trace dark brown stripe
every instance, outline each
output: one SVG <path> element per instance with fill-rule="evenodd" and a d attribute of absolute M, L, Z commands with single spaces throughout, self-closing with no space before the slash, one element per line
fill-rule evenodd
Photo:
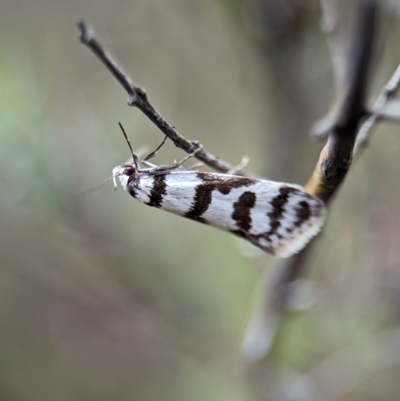
<path fill-rule="evenodd" d="M 230 230 L 231 233 L 239 237 L 243 238 L 247 238 L 247 233 L 243 232 L 245 231 L 239 230 Z"/>
<path fill-rule="evenodd" d="M 233 178 L 225 179 L 220 179 L 217 175 L 210 173 L 198 172 L 196 176 L 203 181 L 203 185 L 212 186 L 213 189 L 216 189 L 223 194 L 229 194 L 232 189 L 237 188 L 245 187 L 255 183 L 257 180 L 245 177 L 240 177 L 238 176 Z"/>
<path fill-rule="evenodd" d="M 254 206 L 256 201 L 256 193 L 248 191 L 244 192 L 234 204 L 233 206 L 234 210 L 232 214 L 232 219 L 236 221 L 237 226 L 243 231 L 247 231 L 251 228 L 252 224 L 251 214 L 251 210 Z"/>
<path fill-rule="evenodd" d="M 133 182 L 129 182 L 127 188 L 128 191 L 131 196 L 135 198 L 137 197 L 136 190 L 136 189 L 132 183 Z"/>
<path fill-rule="evenodd" d="M 278 228 L 281 226 L 281 220 L 284 212 L 285 206 L 288 202 L 289 196 L 294 193 L 298 192 L 298 190 L 294 188 L 288 187 L 282 187 L 279 192 L 279 195 L 274 198 L 271 202 L 273 209 L 267 214 L 271 221 L 270 228 L 268 232 L 264 234 L 266 239 L 269 240 L 270 236 L 277 233 Z"/>
<path fill-rule="evenodd" d="M 216 190 L 225 195 L 229 194 L 232 189 L 248 186 L 256 182 L 256 180 L 244 177 L 236 177 L 225 180 L 221 179 L 216 175 L 210 173 L 198 172 L 197 177 L 203 181 L 196 187 L 196 191 L 191 209 L 184 216 L 196 220 L 200 220 L 201 215 L 206 212 L 212 200 L 212 191 Z"/>
<path fill-rule="evenodd" d="M 166 175 L 164 174 L 154 175 L 153 186 L 150 193 L 150 200 L 148 203 L 149 206 L 157 207 L 157 208 L 161 207 L 164 195 L 166 195 L 166 184 L 165 179 Z"/>
<path fill-rule="evenodd" d="M 265 233 L 263 234 L 255 235 L 247 233 L 249 232 L 245 232 L 242 230 L 231 230 L 230 232 L 235 235 L 239 237 L 247 239 L 249 241 L 259 248 L 272 255 L 275 255 L 275 249 L 271 247 L 260 243 L 260 240 L 263 239 L 269 242 L 270 242 L 270 238 L 267 238 Z"/>
<path fill-rule="evenodd" d="M 201 216 L 208 208 L 212 200 L 212 196 L 213 186 L 205 184 L 200 184 L 196 189 L 193 203 L 189 211 L 184 216 L 194 220 L 200 220 Z"/>
<path fill-rule="evenodd" d="M 297 227 L 301 226 L 304 222 L 310 218 L 311 214 L 310 206 L 307 202 L 303 201 L 301 201 L 296 209 L 296 215 L 297 219 L 294 224 Z"/>

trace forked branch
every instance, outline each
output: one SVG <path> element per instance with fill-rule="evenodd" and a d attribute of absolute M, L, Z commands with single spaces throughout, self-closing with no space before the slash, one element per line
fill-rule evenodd
<path fill-rule="evenodd" d="M 78 35 L 81 43 L 88 47 L 105 66 L 125 90 L 128 95 L 128 105 L 135 107 L 142 111 L 160 130 L 166 136 L 179 148 L 190 154 L 194 153 L 200 146 L 197 141 L 189 141 L 162 117 L 149 101 L 145 90 L 133 84 L 132 80 L 119 66 L 112 56 L 101 44 L 95 37 L 93 31 L 88 28 L 84 22 L 81 21 L 77 23 Z M 218 171 L 225 173 L 236 167 L 201 148 L 195 155 L 196 158 L 212 168 Z M 247 175 L 242 171 L 236 171 L 235 175 Z"/>
<path fill-rule="evenodd" d="M 378 2 L 374 0 L 358 0 L 357 21 L 352 39 L 352 47 L 345 66 L 342 62 L 333 66 L 341 70 L 335 72 L 337 88 L 342 86 L 342 92 L 324 135 L 328 134 L 328 140 L 321 153 L 313 173 L 305 186 L 307 191 L 328 203 L 339 188 L 352 164 L 355 143 L 359 127 L 366 116 L 365 99 L 368 81 L 368 73 L 376 31 L 378 6 Z M 242 350 L 245 356 L 254 359 L 260 359 L 268 353 L 275 336 L 279 329 L 289 301 L 296 287 L 293 283 L 304 274 L 307 267 L 307 260 L 314 241 L 311 241 L 302 251 L 286 261 L 279 263 L 276 276 L 272 283 L 270 277 L 262 282 L 262 301 L 252 318 L 245 335 L 242 346 Z M 337 31 L 333 39 L 335 46 L 331 46 L 332 59 L 338 49 L 342 50 L 342 46 L 338 42 L 339 36 Z M 344 71 L 346 75 L 345 86 L 340 85 Z"/>

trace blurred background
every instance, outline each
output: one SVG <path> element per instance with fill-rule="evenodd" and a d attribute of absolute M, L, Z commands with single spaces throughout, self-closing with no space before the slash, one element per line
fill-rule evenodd
<path fill-rule="evenodd" d="M 83 18 L 136 82 L 145 88 L 157 110 L 188 139 L 199 140 L 206 149 L 237 165 L 244 154 L 250 157 L 249 171 L 273 179 L 305 184 L 317 160 L 322 144 L 310 139 L 310 126 L 327 111 L 335 93 L 327 41 L 320 29 L 321 13 L 319 1 L 285 0 L 0 0 L 0 361 L 0 401 L 179 400 L 272 400 L 281 401 L 342 400 L 400 400 L 400 242 L 399 126 L 382 122 L 368 148 L 354 165 L 332 206 L 326 228 L 308 262 L 306 299 L 314 301 L 306 312 L 293 312 L 287 315 L 267 358 L 259 363 L 248 362 L 239 355 L 242 337 L 256 300 L 255 291 L 261 272 L 273 273 L 277 261 L 231 235 L 142 205 L 121 190 L 114 192 L 111 182 L 88 196 L 83 193 L 110 176 L 112 168 L 128 159 L 130 153 L 116 124 L 122 121 L 135 148 L 154 149 L 163 135 L 137 110 L 126 106 L 126 94 L 101 63 L 77 41 L 74 23 Z M 369 94 L 371 104 L 400 61 L 398 3 L 385 2 Z M 159 164 L 182 158 L 184 153 L 168 142 L 154 161 Z M 350 25 L 353 2 L 339 2 L 343 26 Z"/>

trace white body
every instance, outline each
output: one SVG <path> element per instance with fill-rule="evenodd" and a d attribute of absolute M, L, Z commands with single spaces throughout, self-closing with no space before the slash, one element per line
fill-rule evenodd
<path fill-rule="evenodd" d="M 179 215 L 184 216 L 241 236 L 267 252 L 280 257 L 288 257 L 302 249 L 320 230 L 324 222 L 326 211 L 323 202 L 307 193 L 301 186 L 264 180 L 252 179 L 233 175 L 176 170 L 166 171 L 157 167 L 132 172 L 132 166 L 128 175 L 126 166 L 118 166 L 113 171 L 113 176 L 119 178 L 123 187 L 134 197 L 144 203 Z"/>

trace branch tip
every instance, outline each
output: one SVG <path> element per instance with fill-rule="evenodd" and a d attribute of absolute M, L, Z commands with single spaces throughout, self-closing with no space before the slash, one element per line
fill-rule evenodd
<path fill-rule="evenodd" d="M 87 27 L 85 23 L 81 20 L 76 23 L 79 41 L 83 44 L 98 58 L 124 89 L 128 96 L 128 105 L 137 108 L 148 117 L 151 122 L 156 125 L 159 130 L 173 142 L 175 146 L 190 154 L 197 149 L 199 145 L 195 146 L 193 141 L 188 140 L 176 130 L 176 128 L 168 123 L 151 104 L 145 90 L 135 85 L 127 74 L 121 69 L 116 61 L 102 44 L 97 40 L 93 31 Z M 233 168 L 232 165 L 216 157 L 216 156 L 201 149 L 194 156 L 202 162 L 206 164 L 215 170 L 225 173 Z M 246 175 L 242 170 L 237 175 Z"/>
<path fill-rule="evenodd" d="M 78 33 L 78 37 L 81 43 L 89 43 L 93 37 L 93 31 L 89 28 L 86 25 L 83 20 L 79 20 L 76 24 L 76 26 Z"/>

